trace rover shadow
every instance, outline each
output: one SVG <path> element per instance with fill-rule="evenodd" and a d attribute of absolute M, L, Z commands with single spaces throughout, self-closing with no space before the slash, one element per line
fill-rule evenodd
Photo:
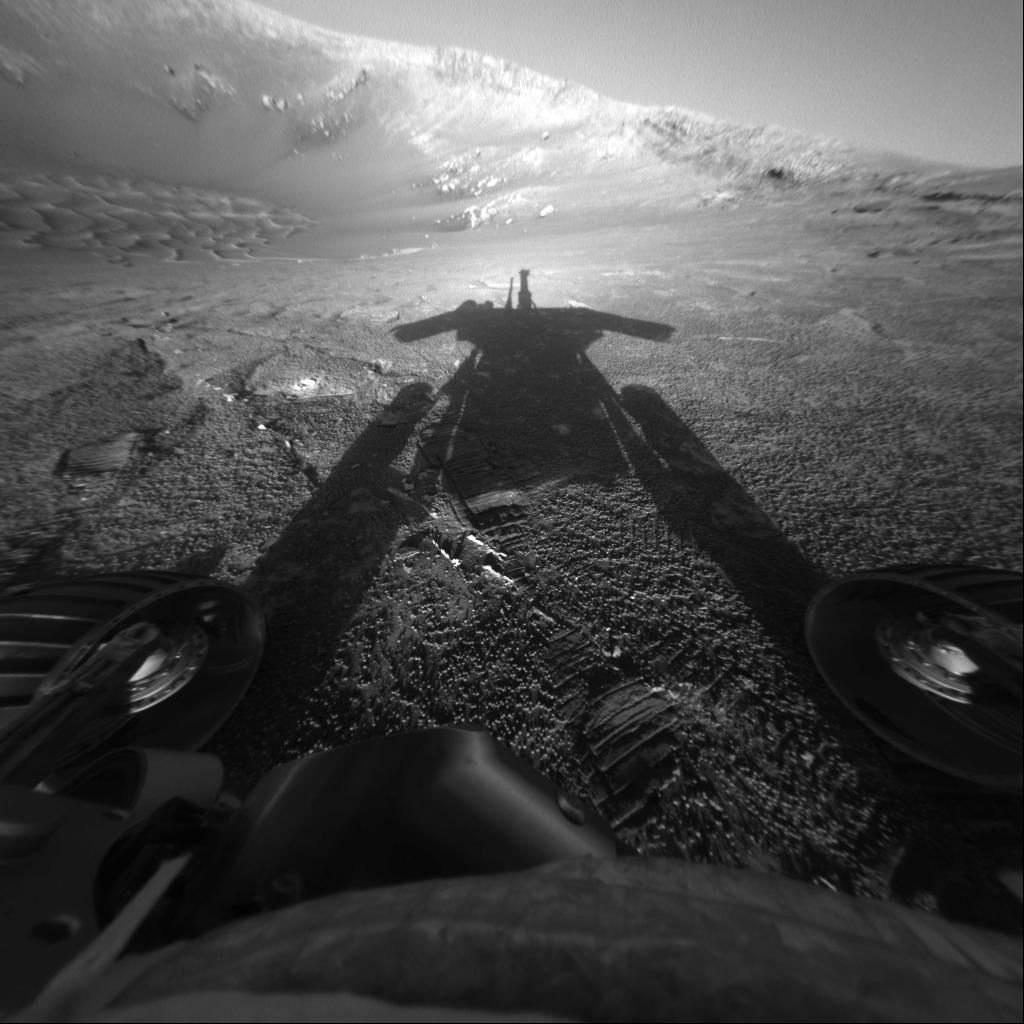
<path fill-rule="evenodd" d="M 632 473 L 643 483 L 668 527 L 683 539 L 692 539 L 714 558 L 766 627 L 790 644 L 818 579 L 803 558 L 654 390 L 634 386 L 617 393 L 587 355 L 588 347 L 609 334 L 666 342 L 675 333 L 670 326 L 587 309 L 521 309 L 513 311 L 466 303 L 454 311 L 391 329 L 397 339 L 411 344 L 453 332 L 473 350 L 440 389 L 423 382 L 408 385 L 366 427 L 259 561 L 247 583 L 270 614 L 265 660 L 246 700 L 216 740 L 240 780 L 251 781 L 273 763 L 296 755 L 294 723 L 309 723 L 301 742 L 312 745 L 321 726 L 325 741 L 336 731 L 329 722 L 309 722 L 311 692 L 323 685 L 339 642 L 400 528 L 428 518 L 432 480 L 442 482 L 474 528 L 489 533 L 504 551 L 515 554 L 517 539 L 530 517 L 531 491 L 539 485 L 587 479 L 607 484 Z M 393 464 L 416 435 L 417 453 L 412 473 L 406 478 Z M 411 480 L 420 501 L 407 496 Z"/>
<path fill-rule="evenodd" d="M 763 625 L 781 641 L 802 643 L 802 621 L 807 604 L 828 578 L 808 562 L 736 480 L 726 470 L 653 388 L 627 385 L 620 393 L 620 406 L 638 426 L 643 440 L 635 460 L 636 471 L 667 525 L 679 536 L 690 536 L 719 566 Z"/>
<path fill-rule="evenodd" d="M 617 316 L 589 309 L 555 309 L 499 310 L 469 302 L 448 313 L 391 329 L 397 339 L 412 343 L 454 331 L 457 339 L 474 346 L 445 414 L 421 440 L 422 458 L 454 489 L 475 525 L 498 533 L 507 545 L 527 507 L 529 489 L 556 480 L 593 480 L 608 482 L 631 469 L 610 409 L 617 402 L 611 387 L 586 354 L 590 345 L 611 333 L 667 342 L 674 330 L 668 325 Z"/>
<path fill-rule="evenodd" d="M 661 397 L 651 387 L 627 386 L 618 395 L 587 355 L 588 346 L 609 334 L 667 342 L 675 332 L 669 326 L 588 309 L 497 309 L 468 302 L 448 313 L 391 329 L 401 341 L 416 342 L 451 331 L 474 347 L 446 416 L 420 444 L 424 456 L 439 471 L 443 469 L 477 525 L 496 533 L 506 546 L 515 544 L 516 522 L 525 515 L 530 488 L 557 480 L 610 482 L 622 473 L 633 473 L 646 488 L 667 526 L 680 538 L 691 540 L 714 560 L 765 626 L 788 645 L 799 635 L 805 606 L 824 580 Z"/>
<path fill-rule="evenodd" d="M 469 299 L 454 310 L 392 328 L 391 334 L 404 342 L 418 341 L 454 330 L 463 338 L 495 351 L 503 343 L 534 345 L 538 339 L 557 337 L 576 338 L 582 348 L 606 333 L 617 333 L 650 340 L 667 341 L 673 337 L 675 329 L 669 325 L 617 315 L 584 307 L 546 308 L 532 307 L 528 310 L 497 309 L 490 303 L 479 304 Z"/>
<path fill-rule="evenodd" d="M 326 736 L 332 732 L 327 723 L 308 723 L 306 709 L 310 692 L 323 682 L 338 642 L 396 532 L 416 506 L 400 497 L 403 475 L 392 465 L 440 394 L 424 381 L 405 386 L 370 422 L 263 555 L 244 584 L 254 595 L 267 615 L 268 636 L 263 661 L 245 699 L 211 744 L 229 768 L 229 783 L 243 791 L 272 766 L 304 752 L 288 748 L 289 741 L 295 743 L 296 725 L 306 719 L 308 726 L 303 742 L 316 744 L 316 725 L 323 725 Z M 458 371 L 446 387 L 458 386 Z"/>

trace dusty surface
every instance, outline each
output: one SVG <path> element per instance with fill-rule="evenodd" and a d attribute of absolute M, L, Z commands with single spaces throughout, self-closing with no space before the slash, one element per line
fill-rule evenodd
<path fill-rule="evenodd" d="M 325 151 L 229 190 L 223 167 L 153 185 L 123 156 L 116 172 L 70 168 L 25 146 L 0 193 L 0 585 L 56 574 L 147 568 L 185 568 L 242 584 L 258 596 L 269 621 L 267 656 L 247 698 L 213 743 L 240 792 L 274 763 L 353 739 L 432 724 L 478 721 L 569 789 L 587 796 L 638 851 L 755 868 L 1020 929 L 1020 909 L 996 876 L 1020 857 L 1019 825 L 971 791 L 905 771 L 841 707 L 812 667 L 801 636 L 804 606 L 823 581 L 856 569 L 935 560 L 1021 569 L 1021 192 L 986 175 L 934 176 L 930 186 L 892 175 L 799 178 L 807 153 L 771 171 L 759 149 L 736 182 L 691 157 L 653 167 L 649 147 L 595 166 L 575 180 L 564 176 L 585 143 L 567 127 L 546 184 L 508 185 L 485 218 L 467 179 L 487 173 L 427 148 L 403 164 L 393 140 L 352 181 L 332 214 L 322 193 L 298 202 L 329 158 L 350 160 L 373 141 L 365 126 Z M 48 98 L 33 85 L 46 60 L 26 28 L 20 74 L 0 83 L 5 109 Z M 508 280 L 528 267 L 536 311 L 504 313 Z M 360 114 L 378 116 L 398 93 L 375 89 L 372 69 Z M 162 115 L 205 128 L 203 104 L 183 112 L 176 92 Z M 657 135 L 680 147 L 697 129 L 661 121 Z M 388 184 L 368 206 L 360 202 L 383 165 Z M 755 152 L 746 134 L 714 159 Z M 492 163 L 511 177 L 519 164 L 498 152 Z"/>
<path fill-rule="evenodd" d="M 803 606 L 823 580 L 861 567 L 936 560 L 1019 567 L 1019 284 L 1009 263 L 941 242 L 915 255 L 866 252 L 859 221 L 871 217 L 870 248 L 906 245 L 902 230 L 878 214 L 833 213 L 827 203 L 697 213 L 632 236 L 613 231 L 521 238 L 513 251 L 469 238 L 450 248 L 374 260 L 106 266 L 97 261 L 39 252 L 7 267 L 3 300 L 4 492 L 2 568 L 7 584 L 50 573 L 186 567 L 252 587 L 270 619 L 267 657 L 248 698 L 214 743 L 242 786 L 273 764 L 339 742 L 403 728 L 476 720 L 573 790 L 589 795 L 628 841 L 644 851 L 769 868 L 880 896 L 909 844 L 940 833 L 950 856 L 983 856 L 953 815 L 901 783 L 872 739 L 841 710 L 811 666 L 800 638 Z M 123 470 L 91 475 L 56 473 L 65 448 L 131 432 L 141 438 Z M 519 263 L 531 264 L 536 312 L 468 312 L 429 323 L 466 300 L 504 302 L 499 285 Z M 450 557 L 464 530 L 506 557 Z"/>

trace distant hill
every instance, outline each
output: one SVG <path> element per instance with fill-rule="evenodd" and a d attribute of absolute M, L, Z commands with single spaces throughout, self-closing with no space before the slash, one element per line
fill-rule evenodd
<path fill-rule="evenodd" d="M 818 183 L 907 181 L 944 175 L 942 189 L 957 190 L 951 169 L 896 155 L 875 153 L 780 127 L 737 126 L 694 111 L 626 104 L 502 60 L 454 48 L 432 49 L 329 32 L 242 0 L 165 0 L 151 4 L 135 0 L 0 0 L 0 128 L 4 144 L 0 174 L 14 193 L 8 204 L 49 189 L 57 206 L 119 205 L 134 181 L 159 182 L 162 199 L 146 213 L 169 231 L 168 209 L 186 218 L 197 189 L 209 194 L 198 206 L 220 210 L 229 196 L 253 197 L 266 203 L 263 213 L 280 226 L 280 207 L 314 218 L 402 217 L 413 207 L 443 230 L 504 223 L 557 205 L 570 192 L 578 202 L 581 185 L 591 208 L 610 210 L 626 202 L 656 205 L 731 200 L 745 192 Z M 9 207 L 0 224 L 17 220 Z"/>

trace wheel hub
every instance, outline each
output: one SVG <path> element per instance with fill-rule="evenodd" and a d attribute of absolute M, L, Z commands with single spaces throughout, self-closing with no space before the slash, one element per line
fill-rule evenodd
<path fill-rule="evenodd" d="M 981 677 L 980 668 L 953 638 L 952 623 L 947 621 L 951 616 L 932 616 L 919 613 L 911 618 L 880 620 L 876 627 L 875 637 L 881 654 L 895 674 L 917 688 L 938 698 L 964 704 L 974 703 L 979 695 L 977 685 Z"/>
<path fill-rule="evenodd" d="M 169 634 L 162 633 L 157 649 L 151 653 L 131 678 L 128 685 L 129 713 L 138 714 L 166 700 L 185 687 L 201 669 L 209 648 L 208 634 L 200 627 L 193 625 Z"/>
<path fill-rule="evenodd" d="M 861 572 L 828 584 L 817 593 L 808 608 L 806 626 L 808 646 L 816 667 L 850 711 L 875 733 L 908 756 L 946 772 L 990 788 L 1019 791 L 1024 784 L 1021 774 L 1022 728 L 1022 612 L 1020 572 L 969 565 L 898 565 Z"/>

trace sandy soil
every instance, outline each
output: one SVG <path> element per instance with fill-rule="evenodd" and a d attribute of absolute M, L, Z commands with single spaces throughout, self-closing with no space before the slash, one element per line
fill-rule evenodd
<path fill-rule="evenodd" d="M 274 763 L 350 740 L 416 726 L 477 721 L 564 785 L 590 799 L 638 851 L 758 868 L 1019 929 L 1020 915 L 996 876 L 1019 852 L 1019 828 L 953 786 L 906 772 L 837 702 L 813 669 L 801 638 L 804 606 L 823 581 L 855 569 L 910 562 L 961 561 L 1021 569 L 1020 200 L 796 190 L 616 224 L 579 213 L 419 240 L 378 235 L 346 241 L 367 258 L 324 259 L 316 231 L 273 242 L 291 259 L 217 260 L 217 244 L 176 246 L 137 215 L 98 231 L 99 208 L 120 186 L 107 178 L 90 186 L 106 192 L 73 223 L 41 208 L 60 204 L 59 185 L 5 195 L 6 241 L 0 291 L 0 585 L 51 575 L 147 567 L 189 569 L 239 583 L 258 595 L 270 624 L 265 662 L 242 706 L 212 743 L 241 791 Z M 234 209 L 214 229 L 249 253 L 271 212 Z M 535 312 L 501 312 L 510 276 L 529 266 Z M 80 446 L 114 440 L 109 471 L 73 472 Z M 105 261 L 46 242 L 83 230 Z M 146 248 L 197 258 L 174 263 L 138 254 Z M 128 227 L 147 243 L 113 237 Z"/>

